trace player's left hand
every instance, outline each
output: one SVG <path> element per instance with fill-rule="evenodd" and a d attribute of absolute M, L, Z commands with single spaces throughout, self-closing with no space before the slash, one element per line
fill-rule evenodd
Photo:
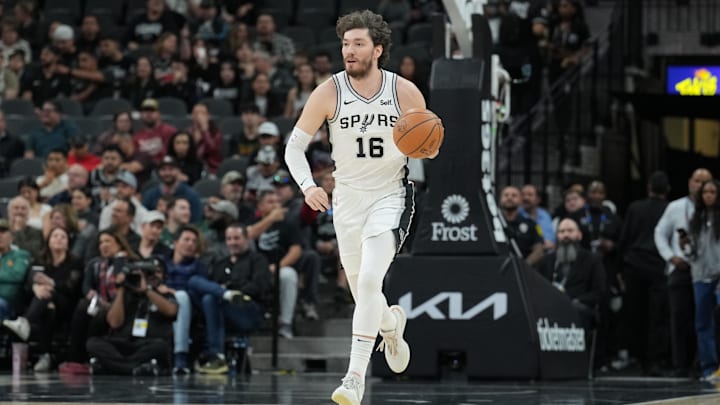
<path fill-rule="evenodd" d="M 305 203 L 309 206 L 314 210 L 324 212 L 330 207 L 329 203 L 328 194 L 320 187 L 316 186 L 312 186 L 305 190 Z"/>

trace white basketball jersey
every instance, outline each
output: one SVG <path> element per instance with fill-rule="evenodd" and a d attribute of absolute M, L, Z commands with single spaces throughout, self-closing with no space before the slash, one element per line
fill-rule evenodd
<path fill-rule="evenodd" d="M 397 75 L 382 69 L 382 84 L 377 94 L 368 100 L 357 93 L 352 87 L 345 70 L 332 76 L 337 90 L 337 101 L 335 114 L 329 122 L 329 134 L 332 145 L 332 157 L 335 162 L 336 169 L 333 174 L 336 181 L 356 189 L 365 189 L 370 190 L 382 188 L 391 182 L 402 180 L 406 177 L 407 158 L 397 148 L 393 139 L 393 127 L 400 114 L 396 89 Z"/>

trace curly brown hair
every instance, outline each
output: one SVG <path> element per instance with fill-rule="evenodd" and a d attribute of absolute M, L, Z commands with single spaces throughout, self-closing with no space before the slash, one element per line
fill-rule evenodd
<path fill-rule="evenodd" d="M 383 51 L 378 60 L 378 67 L 382 66 L 388 61 L 391 44 L 391 30 L 387 22 L 383 20 L 382 16 L 369 10 L 355 11 L 340 17 L 337 22 L 336 27 L 336 33 L 342 41 L 346 32 L 353 29 L 367 29 L 374 46 L 382 45 Z"/>

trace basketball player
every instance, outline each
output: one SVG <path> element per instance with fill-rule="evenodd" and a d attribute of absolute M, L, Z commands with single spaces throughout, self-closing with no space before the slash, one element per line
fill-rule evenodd
<path fill-rule="evenodd" d="M 313 91 L 291 135 L 286 149 L 285 158 L 292 175 L 304 193 L 306 203 L 313 209 L 323 211 L 332 209 L 340 255 L 356 305 L 353 317 L 351 355 L 347 374 L 332 395 L 332 401 L 342 405 L 359 405 L 363 397 L 365 375 L 378 331 L 383 339 L 378 350 L 384 350 L 388 367 L 398 374 L 406 369 L 410 359 L 410 349 L 403 337 L 407 317 L 400 306 L 389 307 L 381 287 L 386 273 L 407 234 L 414 210 L 413 199 L 413 185 L 407 181 L 407 159 L 396 147 L 393 140 L 393 126 L 402 112 L 415 108 L 424 109 L 426 105 L 422 94 L 411 82 L 380 68 L 387 61 L 391 34 L 388 24 L 377 14 L 367 10 L 349 13 L 338 20 L 336 30 L 342 41 L 342 52 L 345 69 L 320 85 Z M 329 124 L 336 184 L 331 205 L 325 191 L 314 182 L 304 153 L 313 136 L 326 120 Z"/>

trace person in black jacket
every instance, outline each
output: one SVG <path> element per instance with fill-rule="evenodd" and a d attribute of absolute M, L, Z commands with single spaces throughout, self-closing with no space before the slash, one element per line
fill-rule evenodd
<path fill-rule="evenodd" d="M 25 144 L 19 137 L 11 135 L 6 129 L 6 122 L 4 113 L 0 110 L 0 175 L 6 175 L 8 172 L 12 162 L 17 159 L 23 158 L 25 151 Z"/>
<path fill-rule="evenodd" d="M 209 271 L 208 280 L 197 277 L 191 277 L 189 284 L 192 292 L 198 282 L 208 285 L 214 284 L 214 292 L 203 295 L 202 304 L 206 325 L 209 361 L 200 367 L 199 372 L 217 374 L 227 372 L 228 368 L 224 355 L 224 341 L 226 328 L 237 333 L 247 334 L 258 328 L 264 318 L 265 305 L 269 300 L 272 288 L 271 274 L 269 270 L 269 263 L 263 254 L 249 251 L 249 244 L 244 225 L 234 223 L 227 227 L 225 235 L 226 243 L 230 256 L 212 265 Z"/>
<path fill-rule="evenodd" d="M 618 243 L 618 249 L 622 256 L 623 262 L 622 278 L 626 287 L 627 329 L 633 328 L 635 332 L 626 334 L 632 356 L 641 359 L 645 373 L 657 375 L 661 364 L 668 359 L 670 340 L 667 279 L 664 260 L 658 253 L 654 240 L 654 231 L 668 204 L 666 197 L 669 191 L 669 180 L 664 172 L 656 172 L 651 175 L 648 185 L 648 198 L 633 202 L 628 209 Z"/>
<path fill-rule="evenodd" d="M 537 267 L 539 272 L 555 286 L 569 297 L 582 319 L 585 327 L 591 326 L 594 321 L 596 309 L 605 293 L 606 277 L 601 259 L 591 252 L 581 246 L 582 235 L 578 223 L 567 217 L 559 223 L 557 232 L 558 244 L 556 251 L 543 257 Z"/>

